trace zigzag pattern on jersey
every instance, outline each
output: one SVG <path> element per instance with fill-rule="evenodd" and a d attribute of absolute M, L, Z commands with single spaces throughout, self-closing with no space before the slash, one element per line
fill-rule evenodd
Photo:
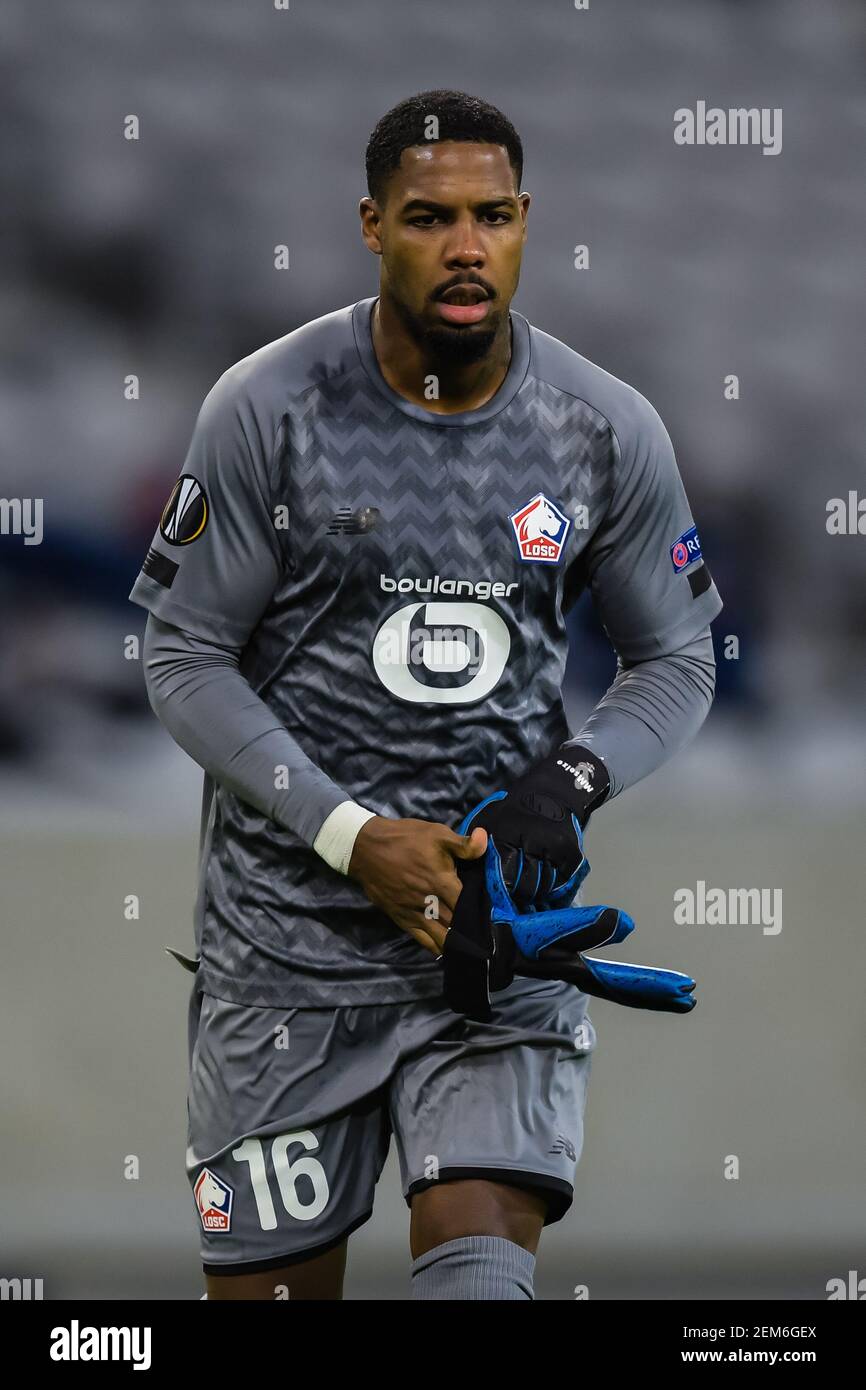
<path fill-rule="evenodd" d="M 467 806 L 485 795 L 493 775 L 500 781 L 569 735 L 558 689 L 568 647 L 561 607 L 565 574 L 604 515 L 612 490 L 613 445 L 607 422 L 582 401 L 530 375 L 505 409 L 474 427 L 440 427 L 408 417 L 378 392 L 360 367 L 314 387 L 292 405 L 272 471 L 276 502 L 288 504 L 287 573 L 247 652 L 245 672 L 310 758 L 351 796 L 384 815 L 413 815 L 457 825 Z M 288 978 L 301 982 L 309 1007 L 348 995 L 373 1003 L 384 982 L 409 981 L 409 994 L 435 993 L 438 971 L 365 897 L 357 884 L 327 869 L 309 847 L 221 789 L 219 831 L 208 873 L 210 906 L 203 932 L 203 979 L 242 981 L 247 1003 L 277 1002 Z M 425 601 L 424 594 L 382 592 L 380 574 L 393 578 L 442 578 L 516 582 L 520 587 L 506 599 L 460 599 L 493 607 L 508 625 L 512 648 L 493 700 L 467 705 L 401 702 L 388 692 L 375 674 L 370 654 L 379 625 L 400 607 Z M 508 516 L 541 491 L 572 515 L 579 502 L 589 508 L 590 530 L 572 528 L 563 561 L 555 566 L 522 563 Z M 327 534 L 335 513 L 368 506 L 379 509 L 377 524 L 365 534 Z"/>
<path fill-rule="evenodd" d="M 310 392 L 284 423 L 283 449 L 276 473 L 277 488 L 287 488 L 290 517 L 303 518 L 303 529 L 316 547 L 336 509 L 376 505 L 392 531 L 391 565 L 424 565 L 430 572 L 462 555 L 494 565 L 503 535 L 509 535 L 508 515 L 540 489 L 555 495 L 565 504 L 581 502 L 588 506 L 593 530 L 611 495 L 611 437 L 607 421 L 583 402 L 531 376 L 505 410 L 481 424 L 458 429 L 440 428 L 408 418 L 375 390 L 361 367 Z"/>

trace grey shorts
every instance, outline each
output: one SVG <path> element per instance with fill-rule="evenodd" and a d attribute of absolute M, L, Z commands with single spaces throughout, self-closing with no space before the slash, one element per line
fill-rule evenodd
<path fill-rule="evenodd" d="M 596 1034 L 586 1011 L 587 997 L 571 985 L 520 978 L 494 997 L 494 1018 L 490 1024 L 471 1023 L 451 1012 L 441 997 L 396 1004 L 313 1009 L 253 1007 L 217 999 L 193 987 L 189 1017 L 190 1078 L 187 1170 L 196 1206 L 204 1271 L 214 1275 L 256 1272 L 310 1258 L 335 1246 L 371 1216 L 375 1187 L 395 1136 L 405 1200 L 435 1183 L 460 1178 L 486 1178 L 540 1191 L 548 1201 L 546 1224 L 559 1220 L 572 1204 L 574 1171 L 581 1153 L 586 1092 Z"/>

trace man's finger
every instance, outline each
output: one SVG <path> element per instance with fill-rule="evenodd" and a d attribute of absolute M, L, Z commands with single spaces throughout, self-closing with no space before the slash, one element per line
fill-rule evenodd
<path fill-rule="evenodd" d="M 488 839 L 486 830 L 482 827 L 475 827 L 469 836 L 462 836 L 450 831 L 450 840 L 445 843 L 445 847 L 455 859 L 466 860 L 472 860 L 482 857 L 486 850 Z"/>
<path fill-rule="evenodd" d="M 447 928 L 431 922 L 429 929 L 424 930 L 407 926 L 402 928 L 427 950 L 437 957 L 441 954 L 444 947 L 444 941 L 447 934 Z"/>

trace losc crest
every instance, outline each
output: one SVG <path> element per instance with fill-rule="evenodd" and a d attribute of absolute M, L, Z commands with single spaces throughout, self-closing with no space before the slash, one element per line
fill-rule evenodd
<path fill-rule="evenodd" d="M 232 1188 L 205 1167 L 198 1178 L 193 1190 L 203 1229 L 210 1234 L 225 1233 L 229 1232 L 231 1227 L 231 1216 L 234 1192 Z"/>
<path fill-rule="evenodd" d="M 560 560 L 571 524 L 570 520 L 560 508 L 542 493 L 538 493 L 532 500 L 509 515 L 514 530 L 521 559 L 526 562 L 556 564 Z"/>

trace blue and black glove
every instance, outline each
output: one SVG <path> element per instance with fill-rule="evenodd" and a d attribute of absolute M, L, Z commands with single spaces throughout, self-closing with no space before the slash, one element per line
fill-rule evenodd
<path fill-rule="evenodd" d="M 504 789 L 490 794 L 465 817 L 459 833 L 466 834 L 481 825 L 495 838 L 507 890 L 518 911 L 563 907 L 572 901 L 590 868 L 584 856 L 583 832 L 593 811 L 609 796 L 611 782 L 603 763 L 592 752 L 580 746 L 565 746 L 533 766 Z"/>
<path fill-rule="evenodd" d="M 624 941 L 636 927 L 628 913 L 606 905 L 519 913 L 506 888 L 496 841 L 490 838 L 484 857 L 458 865 L 463 887 L 443 948 L 444 995 L 453 1010 L 483 1023 L 492 1020 L 490 994 L 506 987 L 518 975 L 565 981 L 590 994 L 625 1006 L 684 1014 L 694 1007 L 695 980 L 677 971 L 585 958 L 581 952 Z"/>

